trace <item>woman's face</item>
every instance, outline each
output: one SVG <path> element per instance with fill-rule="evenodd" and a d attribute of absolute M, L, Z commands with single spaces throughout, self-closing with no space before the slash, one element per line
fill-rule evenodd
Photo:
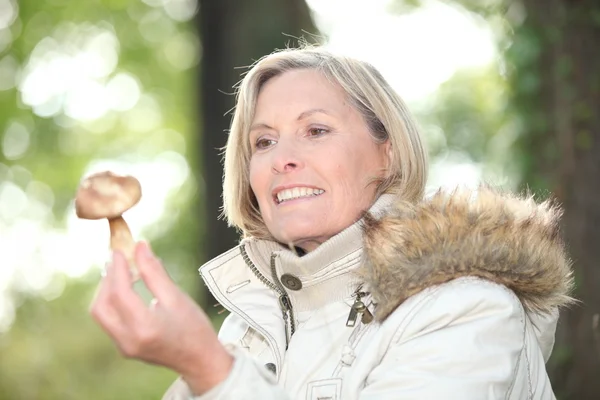
<path fill-rule="evenodd" d="M 346 96 L 341 88 L 331 83 L 319 71 L 304 69 L 290 71 L 266 81 L 259 94 L 249 136 L 252 152 L 250 167 L 250 185 L 257 199 L 261 214 L 269 231 L 278 241 L 300 247 L 307 251 L 311 251 L 328 239 L 357 221 L 373 202 L 377 184 L 373 179 L 384 176 L 388 163 L 389 141 L 383 144 L 374 143 L 363 117 L 347 101 Z"/>

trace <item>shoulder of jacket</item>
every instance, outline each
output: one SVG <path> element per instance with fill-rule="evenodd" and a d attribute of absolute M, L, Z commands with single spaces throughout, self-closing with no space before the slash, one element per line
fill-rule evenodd
<path fill-rule="evenodd" d="M 525 327 L 525 309 L 518 297 L 511 290 L 500 284 L 474 277 L 463 277 L 438 285 L 430 287 L 409 298 L 401 305 L 394 310 L 382 324 L 383 329 L 390 329 L 394 332 L 395 340 L 399 338 L 433 331 L 455 325 L 461 325 L 466 322 L 473 323 L 478 320 L 484 321 L 488 324 L 512 322 L 514 333 L 521 332 Z"/>

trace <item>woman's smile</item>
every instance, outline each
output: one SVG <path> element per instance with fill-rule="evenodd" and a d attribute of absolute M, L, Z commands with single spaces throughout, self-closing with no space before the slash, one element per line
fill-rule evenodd
<path fill-rule="evenodd" d="M 292 203 L 296 201 L 313 199 L 318 196 L 322 195 L 325 191 L 319 188 L 303 186 L 295 186 L 293 187 L 277 189 L 275 191 L 274 199 L 275 203 L 279 205 Z"/>

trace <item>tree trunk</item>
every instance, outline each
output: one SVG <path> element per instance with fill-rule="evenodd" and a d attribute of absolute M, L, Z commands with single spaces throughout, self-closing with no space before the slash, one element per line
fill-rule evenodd
<path fill-rule="evenodd" d="M 208 260 L 236 245 L 239 240 L 239 234 L 233 229 L 228 227 L 224 219 L 219 219 L 222 203 L 222 175 L 221 150 L 226 143 L 231 116 L 231 111 L 235 104 L 234 91 L 233 87 L 241 78 L 247 67 L 263 56 L 277 49 L 296 44 L 290 36 L 299 37 L 306 33 L 315 34 L 316 30 L 312 22 L 309 10 L 304 0 L 262 0 L 248 1 L 226 0 L 199 0 L 200 8 L 197 19 L 202 48 L 202 61 L 200 69 L 199 90 L 201 133 L 197 144 L 201 158 L 201 165 L 196 168 L 198 178 L 199 195 L 203 197 L 205 209 L 204 218 L 205 234 L 200 238 L 199 249 L 204 260 Z M 206 294 L 203 303 L 210 312 L 214 300 L 207 290 L 202 290 Z"/>
<path fill-rule="evenodd" d="M 595 321 L 600 315 L 600 198 L 600 57 L 600 3 L 596 0 L 523 0 L 527 16 L 522 26 L 516 31 L 514 47 L 519 48 L 519 40 L 523 40 L 530 45 L 533 57 L 512 53 L 513 60 L 517 59 L 513 85 L 516 95 L 516 104 L 526 127 L 522 144 L 531 161 L 527 166 L 524 182 L 538 188 L 544 187 L 552 189 L 564 207 L 563 228 L 564 236 L 574 263 L 577 287 L 575 295 L 582 303 L 563 313 L 560 320 L 555 349 L 549 368 L 556 395 L 559 399 L 590 400 L 600 398 L 600 329 Z M 531 91 L 526 88 L 526 82 L 533 82 Z"/>

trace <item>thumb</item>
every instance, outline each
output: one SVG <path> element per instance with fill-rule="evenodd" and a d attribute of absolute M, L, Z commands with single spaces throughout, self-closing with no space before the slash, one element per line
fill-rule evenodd
<path fill-rule="evenodd" d="M 148 243 L 141 241 L 136 244 L 134 256 L 136 265 L 138 269 L 141 278 L 144 282 L 151 293 L 158 299 L 162 301 L 167 301 L 173 294 L 176 287 L 160 261 L 153 253 Z"/>

